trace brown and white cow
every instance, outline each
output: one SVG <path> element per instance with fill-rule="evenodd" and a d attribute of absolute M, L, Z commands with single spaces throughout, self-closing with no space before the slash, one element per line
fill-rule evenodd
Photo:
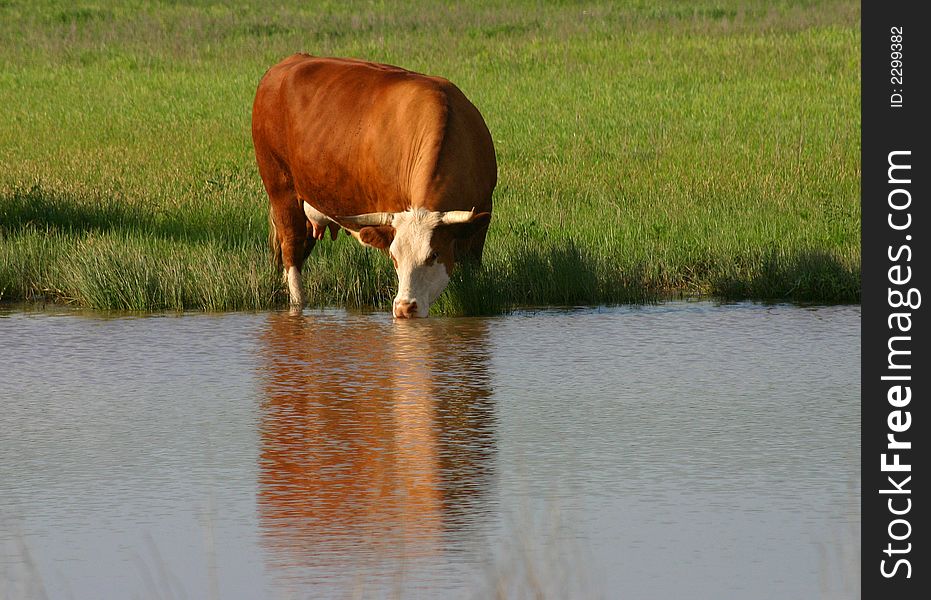
<path fill-rule="evenodd" d="M 392 66 L 347 59 L 323 58 L 296 53 L 270 68 L 259 84 L 253 108 L 252 133 L 259 170 L 270 199 L 270 239 L 278 266 L 283 266 L 293 307 L 303 305 L 301 267 L 315 244 L 329 229 L 333 238 L 342 226 L 361 243 L 389 252 L 397 272 L 400 285 L 392 306 L 395 318 L 427 317 L 430 306 L 444 290 L 456 260 L 471 259 L 480 261 L 491 214 L 497 171 L 493 142 L 481 114 L 456 86 L 445 79 L 423 75 Z"/>

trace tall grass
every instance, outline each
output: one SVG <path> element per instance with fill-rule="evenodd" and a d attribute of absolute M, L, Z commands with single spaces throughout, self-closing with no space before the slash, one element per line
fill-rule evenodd
<path fill-rule="evenodd" d="M 859 4 L 855 2 L 739 2 L 728 0 L 599 3 L 475 2 L 446 6 L 429 3 L 236 3 L 146 3 L 1 0 L 0 10 L 0 157 L 0 300 L 55 300 L 102 308 L 215 310 L 277 306 L 287 302 L 278 274 L 272 272 L 265 247 L 267 204 L 252 154 L 249 123 L 254 88 L 267 67 L 294 51 L 365 58 L 445 76 L 456 82 L 483 112 L 495 141 L 500 170 L 484 268 L 459 272 L 435 312 L 449 314 L 489 313 L 521 305 L 643 302 L 678 295 L 830 302 L 859 302 Z M 305 269 L 308 300 L 315 305 L 387 307 L 395 284 L 389 260 L 344 238 L 318 244 Z"/>

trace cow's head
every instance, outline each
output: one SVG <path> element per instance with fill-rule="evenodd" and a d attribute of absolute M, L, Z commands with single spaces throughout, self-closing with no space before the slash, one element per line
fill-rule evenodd
<path fill-rule="evenodd" d="M 393 302 L 393 315 L 397 318 L 427 317 L 430 307 L 447 286 L 455 261 L 455 241 L 470 238 L 488 225 L 492 214 L 486 212 L 462 211 L 434 212 L 421 209 L 411 209 L 396 213 L 372 213 L 348 217 L 336 217 L 337 222 L 356 233 L 356 237 L 364 244 L 386 251 L 392 259 L 399 281 L 398 293 Z"/>

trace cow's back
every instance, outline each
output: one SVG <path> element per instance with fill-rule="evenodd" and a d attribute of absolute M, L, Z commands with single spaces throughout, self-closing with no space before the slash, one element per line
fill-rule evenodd
<path fill-rule="evenodd" d="M 298 196 L 329 215 L 401 211 L 411 207 L 445 210 L 476 208 L 490 211 L 491 195 L 497 177 L 492 140 L 479 112 L 454 85 L 443 79 L 424 76 L 400 68 L 352 60 L 313 57 L 302 54 L 291 56 L 269 69 L 259 85 L 253 109 L 253 136 L 259 160 L 278 164 L 292 182 Z"/>

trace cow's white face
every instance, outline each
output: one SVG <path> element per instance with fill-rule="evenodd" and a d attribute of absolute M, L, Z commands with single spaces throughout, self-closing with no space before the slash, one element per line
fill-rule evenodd
<path fill-rule="evenodd" d="M 397 294 L 393 302 L 393 315 L 397 318 L 427 317 L 432 303 L 441 295 L 448 283 L 455 261 L 455 240 L 473 236 L 480 227 L 487 227 L 491 213 L 475 214 L 463 211 L 449 212 L 433 212 L 422 209 L 413 209 L 379 217 L 385 224 L 363 226 L 357 230 L 357 237 L 362 243 L 387 251 L 391 258 L 398 276 L 399 285 Z M 371 220 L 376 220 L 370 215 L 365 215 Z"/>
<path fill-rule="evenodd" d="M 399 280 L 398 292 L 393 302 L 393 315 L 398 318 L 417 317 L 428 317 L 429 308 L 444 290 L 449 281 L 452 264 L 451 238 L 448 248 L 444 248 L 439 235 L 435 235 L 440 224 L 440 214 L 419 210 L 396 214 L 392 224 L 395 230 L 394 238 L 388 250 L 394 264 Z"/>

